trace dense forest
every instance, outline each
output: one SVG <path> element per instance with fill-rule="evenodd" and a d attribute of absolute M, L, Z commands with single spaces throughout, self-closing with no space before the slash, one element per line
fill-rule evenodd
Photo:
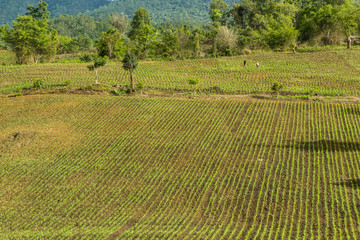
<path fill-rule="evenodd" d="M 154 25 L 160 24 L 165 22 L 195 24 L 201 24 L 209 20 L 207 14 L 210 1 L 196 0 L 139 0 L 135 1 L 131 0 L 116 0 L 112 1 L 108 0 L 48 0 L 47 2 L 50 13 L 50 17 L 54 18 L 64 14 L 73 15 L 84 13 L 88 16 L 92 16 L 98 18 L 114 13 L 117 13 L 121 15 L 126 15 L 132 18 L 136 10 L 141 7 L 148 9 Z M 0 25 L 8 23 L 10 24 L 16 17 L 25 13 L 25 10 L 28 5 L 36 5 L 39 0 L 14 0 L 10 1 L 0 0 Z M 230 5 L 236 2 L 232 0 L 225 0 Z"/>
<path fill-rule="evenodd" d="M 48 8 L 51 14 L 49 15 L 53 18 L 58 16 L 62 14 L 68 14 L 72 15 L 87 11 L 88 10 L 93 10 L 100 7 L 100 6 L 104 6 L 110 2 L 107 0 L 47 0 Z M 28 5 L 36 5 L 38 2 L 38 0 L 14 0 L 10 1 L 6 0 L 0 0 L 0 25 L 8 23 L 10 24 L 12 20 L 13 20 L 18 16 L 24 14 L 26 9 Z"/>
<path fill-rule="evenodd" d="M 208 13 L 211 0 L 206 1 L 202 0 L 150 0 L 139 0 L 135 1 L 129 0 L 115 0 L 110 3 L 92 11 L 86 11 L 86 15 L 93 16 L 97 18 L 108 14 L 115 13 L 126 15 L 132 18 L 136 10 L 142 7 L 148 9 L 153 26 L 156 26 L 170 22 L 175 25 L 183 24 L 196 25 L 200 25 L 209 21 Z M 241 2 L 241 0 L 223 0 L 231 6 L 236 2 Z"/>
<path fill-rule="evenodd" d="M 146 8 L 139 8 L 130 16 L 120 13 L 106 13 L 106 7 L 101 7 L 105 12 L 96 16 L 90 16 L 85 14 L 69 15 L 62 15 L 51 19 L 51 8 L 45 1 L 39 1 L 37 6 L 30 5 L 26 8 L 25 16 L 20 16 L 13 21 L 13 25 L 3 25 L 0 29 L 0 48 L 12 49 L 17 56 L 18 63 L 35 62 L 39 60 L 51 60 L 58 53 L 74 53 L 86 51 L 90 51 L 99 57 L 122 59 L 129 51 L 138 59 L 176 59 L 227 56 L 249 53 L 254 50 L 281 51 L 292 50 L 295 54 L 299 47 L 347 44 L 347 49 L 359 40 L 360 26 L 360 3 L 349 0 L 308 0 L 304 1 L 244 0 L 240 3 L 229 5 L 225 0 L 212 0 L 207 7 L 206 13 L 208 22 L 201 25 L 195 25 L 166 21 L 162 24 L 154 24 L 150 10 Z M 122 2 L 110 2 L 108 7 L 113 6 Z"/>

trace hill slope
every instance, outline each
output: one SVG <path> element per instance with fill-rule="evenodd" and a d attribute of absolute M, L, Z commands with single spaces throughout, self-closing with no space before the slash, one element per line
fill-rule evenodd
<path fill-rule="evenodd" d="M 92 10 L 104 5 L 109 2 L 106 0 L 49 0 L 44 1 L 49 5 L 48 8 L 51 14 L 51 17 L 55 17 L 61 14 L 76 14 L 81 12 L 85 12 L 87 10 Z M 4 24 L 9 23 L 13 20 L 15 20 L 17 16 L 24 14 L 28 5 L 36 6 L 39 0 L 14 0 L 10 1 L 6 0 L 0 0 L 0 25 Z"/>
<path fill-rule="evenodd" d="M 97 17 L 111 13 L 115 12 L 120 13 L 127 15 L 131 18 L 136 10 L 141 7 L 143 7 L 149 10 L 151 18 L 154 24 L 158 24 L 166 22 L 176 23 L 197 24 L 203 23 L 209 20 L 208 11 L 211 0 L 204 1 L 202 0 L 169 0 L 165 1 L 159 0 L 140 0 L 136 1 L 128 0 L 117 0 L 119 1 L 114 1 L 107 5 L 92 11 L 88 11 L 87 14 Z M 231 6 L 235 1 L 233 0 L 224 0 Z"/>
<path fill-rule="evenodd" d="M 161 0 L 140 0 L 136 1 L 130 0 L 118 0 L 114 1 L 102 0 L 46 0 L 52 18 L 61 15 L 67 14 L 72 15 L 85 12 L 88 15 L 99 17 L 111 13 L 121 13 L 127 15 L 131 18 L 136 10 L 141 7 L 148 9 L 154 23 L 160 23 L 169 21 L 175 23 L 202 23 L 208 20 L 208 7 L 211 1 L 193 0 L 169 0 L 165 1 Z M 0 25 L 9 23 L 19 15 L 23 15 L 28 5 L 36 5 L 38 1 L 36 0 L 16 0 L 10 1 L 4 0 L 0 0 Z M 230 6 L 236 1 L 232 0 L 225 0 Z"/>

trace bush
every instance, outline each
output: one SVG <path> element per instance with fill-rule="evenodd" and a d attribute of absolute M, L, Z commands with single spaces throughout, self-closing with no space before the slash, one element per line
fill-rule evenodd
<path fill-rule="evenodd" d="M 194 85 L 198 84 L 200 80 L 197 78 L 190 78 L 188 81 L 190 85 Z"/>
<path fill-rule="evenodd" d="M 283 86 L 281 83 L 277 82 L 275 82 L 272 87 L 271 89 L 275 92 L 277 92 L 284 87 Z"/>
<path fill-rule="evenodd" d="M 64 83 L 65 86 L 69 86 L 71 84 L 71 80 L 66 80 Z"/>
<path fill-rule="evenodd" d="M 126 94 L 130 94 L 131 92 L 131 88 L 127 88 L 125 91 Z M 136 89 L 133 89 L 132 92 L 135 93 L 136 93 Z"/>
<path fill-rule="evenodd" d="M 139 82 L 138 84 L 137 82 L 137 87 L 139 90 L 143 90 L 145 86 L 144 83 Z"/>
<path fill-rule="evenodd" d="M 36 79 L 33 83 L 33 87 L 37 89 L 39 89 L 43 87 L 44 85 L 44 84 L 43 80 L 39 79 L 37 81 Z"/>
<path fill-rule="evenodd" d="M 118 96 L 125 93 L 123 89 L 119 88 L 121 89 L 114 90 L 113 89 L 110 93 L 116 96 Z"/>
<path fill-rule="evenodd" d="M 96 58 L 94 54 L 85 53 L 84 55 L 79 54 L 79 59 L 84 62 L 91 62 Z"/>

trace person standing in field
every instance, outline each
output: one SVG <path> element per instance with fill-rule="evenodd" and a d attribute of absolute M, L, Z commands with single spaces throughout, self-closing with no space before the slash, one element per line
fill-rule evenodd
<path fill-rule="evenodd" d="M 244 61 L 244 67 L 246 67 L 246 63 L 247 63 L 245 59 Z"/>
<path fill-rule="evenodd" d="M 259 67 L 259 63 L 257 61 L 256 65 L 257 69 Z"/>

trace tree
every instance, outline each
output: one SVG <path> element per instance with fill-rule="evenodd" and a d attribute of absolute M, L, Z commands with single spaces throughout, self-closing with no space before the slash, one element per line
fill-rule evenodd
<path fill-rule="evenodd" d="M 161 42 L 158 44 L 157 49 L 157 54 L 164 57 L 171 57 L 178 53 L 180 45 L 179 40 L 178 32 L 174 29 L 166 29 L 162 31 L 161 36 Z"/>
<path fill-rule="evenodd" d="M 195 89 L 194 89 L 197 84 L 198 84 L 200 80 L 197 78 L 190 78 L 188 81 L 189 85 L 192 86 L 192 87 L 194 91 L 195 94 Z"/>
<path fill-rule="evenodd" d="M 131 29 L 128 36 L 129 36 L 130 39 L 135 40 L 139 33 L 143 27 L 148 25 L 151 26 L 151 22 L 150 17 L 148 11 L 144 8 L 139 8 L 135 13 L 133 18 L 130 24 L 131 28 Z"/>
<path fill-rule="evenodd" d="M 289 24 L 283 23 L 276 23 L 274 24 L 269 26 L 268 30 L 266 33 L 265 39 L 269 47 L 273 49 L 277 49 L 284 50 L 288 47 L 295 44 L 297 37 L 297 32 L 294 27 L 287 25 Z"/>
<path fill-rule="evenodd" d="M 27 8 L 28 12 L 26 14 L 27 16 L 31 16 L 35 19 L 40 20 L 46 20 L 50 19 L 50 15 L 49 17 L 50 12 L 47 9 L 48 4 L 45 2 L 41 0 L 38 3 L 38 7 L 36 8 L 31 5 L 30 4 Z"/>
<path fill-rule="evenodd" d="M 152 26 L 151 25 L 149 14 L 147 10 L 143 8 L 141 8 L 136 11 L 134 16 L 130 24 L 131 25 L 131 29 L 128 35 L 130 39 L 134 41 L 137 46 L 137 56 L 141 57 L 142 58 L 146 58 L 149 47 L 154 30 Z"/>
<path fill-rule="evenodd" d="M 275 92 L 273 93 L 278 93 L 280 90 L 281 88 L 282 90 L 283 86 L 282 84 L 278 82 L 274 82 L 272 87 L 270 88 Z"/>
<path fill-rule="evenodd" d="M 227 55 L 231 55 L 233 48 L 234 50 L 236 46 L 237 36 L 236 31 L 233 29 L 229 29 L 228 27 L 224 26 L 220 26 L 219 28 L 218 37 L 217 35 L 218 40 L 219 50 Z"/>
<path fill-rule="evenodd" d="M 107 64 L 107 60 L 104 58 L 103 58 L 99 57 L 101 58 L 96 58 L 93 63 L 92 65 L 87 66 L 87 68 L 91 71 L 95 71 L 96 75 L 96 84 L 98 84 L 98 69 L 103 66 L 105 66 Z"/>
<path fill-rule="evenodd" d="M 124 40 L 118 30 L 113 28 L 109 28 L 106 32 L 103 32 L 103 33 L 96 45 L 97 47 L 98 53 L 100 57 L 108 56 L 110 59 L 116 57 L 120 57 L 124 56 L 125 51 Z"/>
<path fill-rule="evenodd" d="M 39 6 L 36 8 L 29 6 L 26 16 L 21 16 L 16 19 L 16 21 L 13 21 L 14 25 L 12 29 L 8 26 L 4 26 L 1 28 L 2 38 L 11 48 L 14 52 L 17 58 L 17 63 L 22 64 L 32 60 L 36 63 L 41 55 L 49 59 L 56 54 L 57 48 L 59 41 L 56 31 L 48 26 L 49 13 L 46 8 L 47 4 L 43 1 L 39 1 Z"/>
<path fill-rule="evenodd" d="M 133 75 L 133 71 L 137 68 L 138 65 L 136 57 L 131 53 L 129 51 L 125 56 L 122 61 L 123 65 L 123 69 L 124 69 L 127 71 L 129 71 L 130 77 L 130 94 L 132 94 L 134 90 L 135 86 Z"/>
<path fill-rule="evenodd" d="M 238 42 L 241 47 L 262 47 L 274 49 L 279 49 L 283 50 L 296 41 L 297 37 L 297 32 L 294 27 L 295 17 L 298 9 L 295 4 L 293 4 L 289 1 L 283 1 L 263 0 L 259 1 L 251 0 L 244 0 L 239 4 L 235 4 L 232 12 L 234 21 L 239 28 L 240 37 Z"/>
<path fill-rule="evenodd" d="M 349 4 L 345 4 L 340 7 L 339 17 L 340 15 L 340 21 L 339 21 L 342 27 L 342 31 L 346 38 L 347 46 L 348 49 L 352 48 L 351 47 L 351 35 L 355 33 L 358 26 L 356 22 L 357 15 L 360 15 L 360 10 L 359 5 L 354 6 Z"/>
<path fill-rule="evenodd" d="M 356 20 L 359 16 L 359 5 L 348 3 L 341 5 L 326 5 L 316 8 L 311 5 L 307 6 L 300 11 L 297 21 L 297 26 L 299 30 L 300 41 L 307 42 L 311 44 L 321 44 L 326 45 L 342 43 L 345 37 L 349 48 L 351 47 L 351 36 L 356 32 L 358 25 Z"/>
<path fill-rule="evenodd" d="M 222 0 L 213 0 L 210 5 L 210 9 L 209 14 L 210 15 L 213 22 L 214 22 L 214 20 L 219 22 L 222 26 L 226 26 L 228 21 L 229 16 L 230 18 L 231 13 L 229 10 L 229 5 L 225 2 Z"/>
<path fill-rule="evenodd" d="M 121 16 L 117 14 L 113 14 L 109 16 L 109 20 L 112 26 L 118 30 L 121 35 L 123 35 L 127 32 L 129 25 L 129 21 L 127 17 L 123 15 Z"/>

